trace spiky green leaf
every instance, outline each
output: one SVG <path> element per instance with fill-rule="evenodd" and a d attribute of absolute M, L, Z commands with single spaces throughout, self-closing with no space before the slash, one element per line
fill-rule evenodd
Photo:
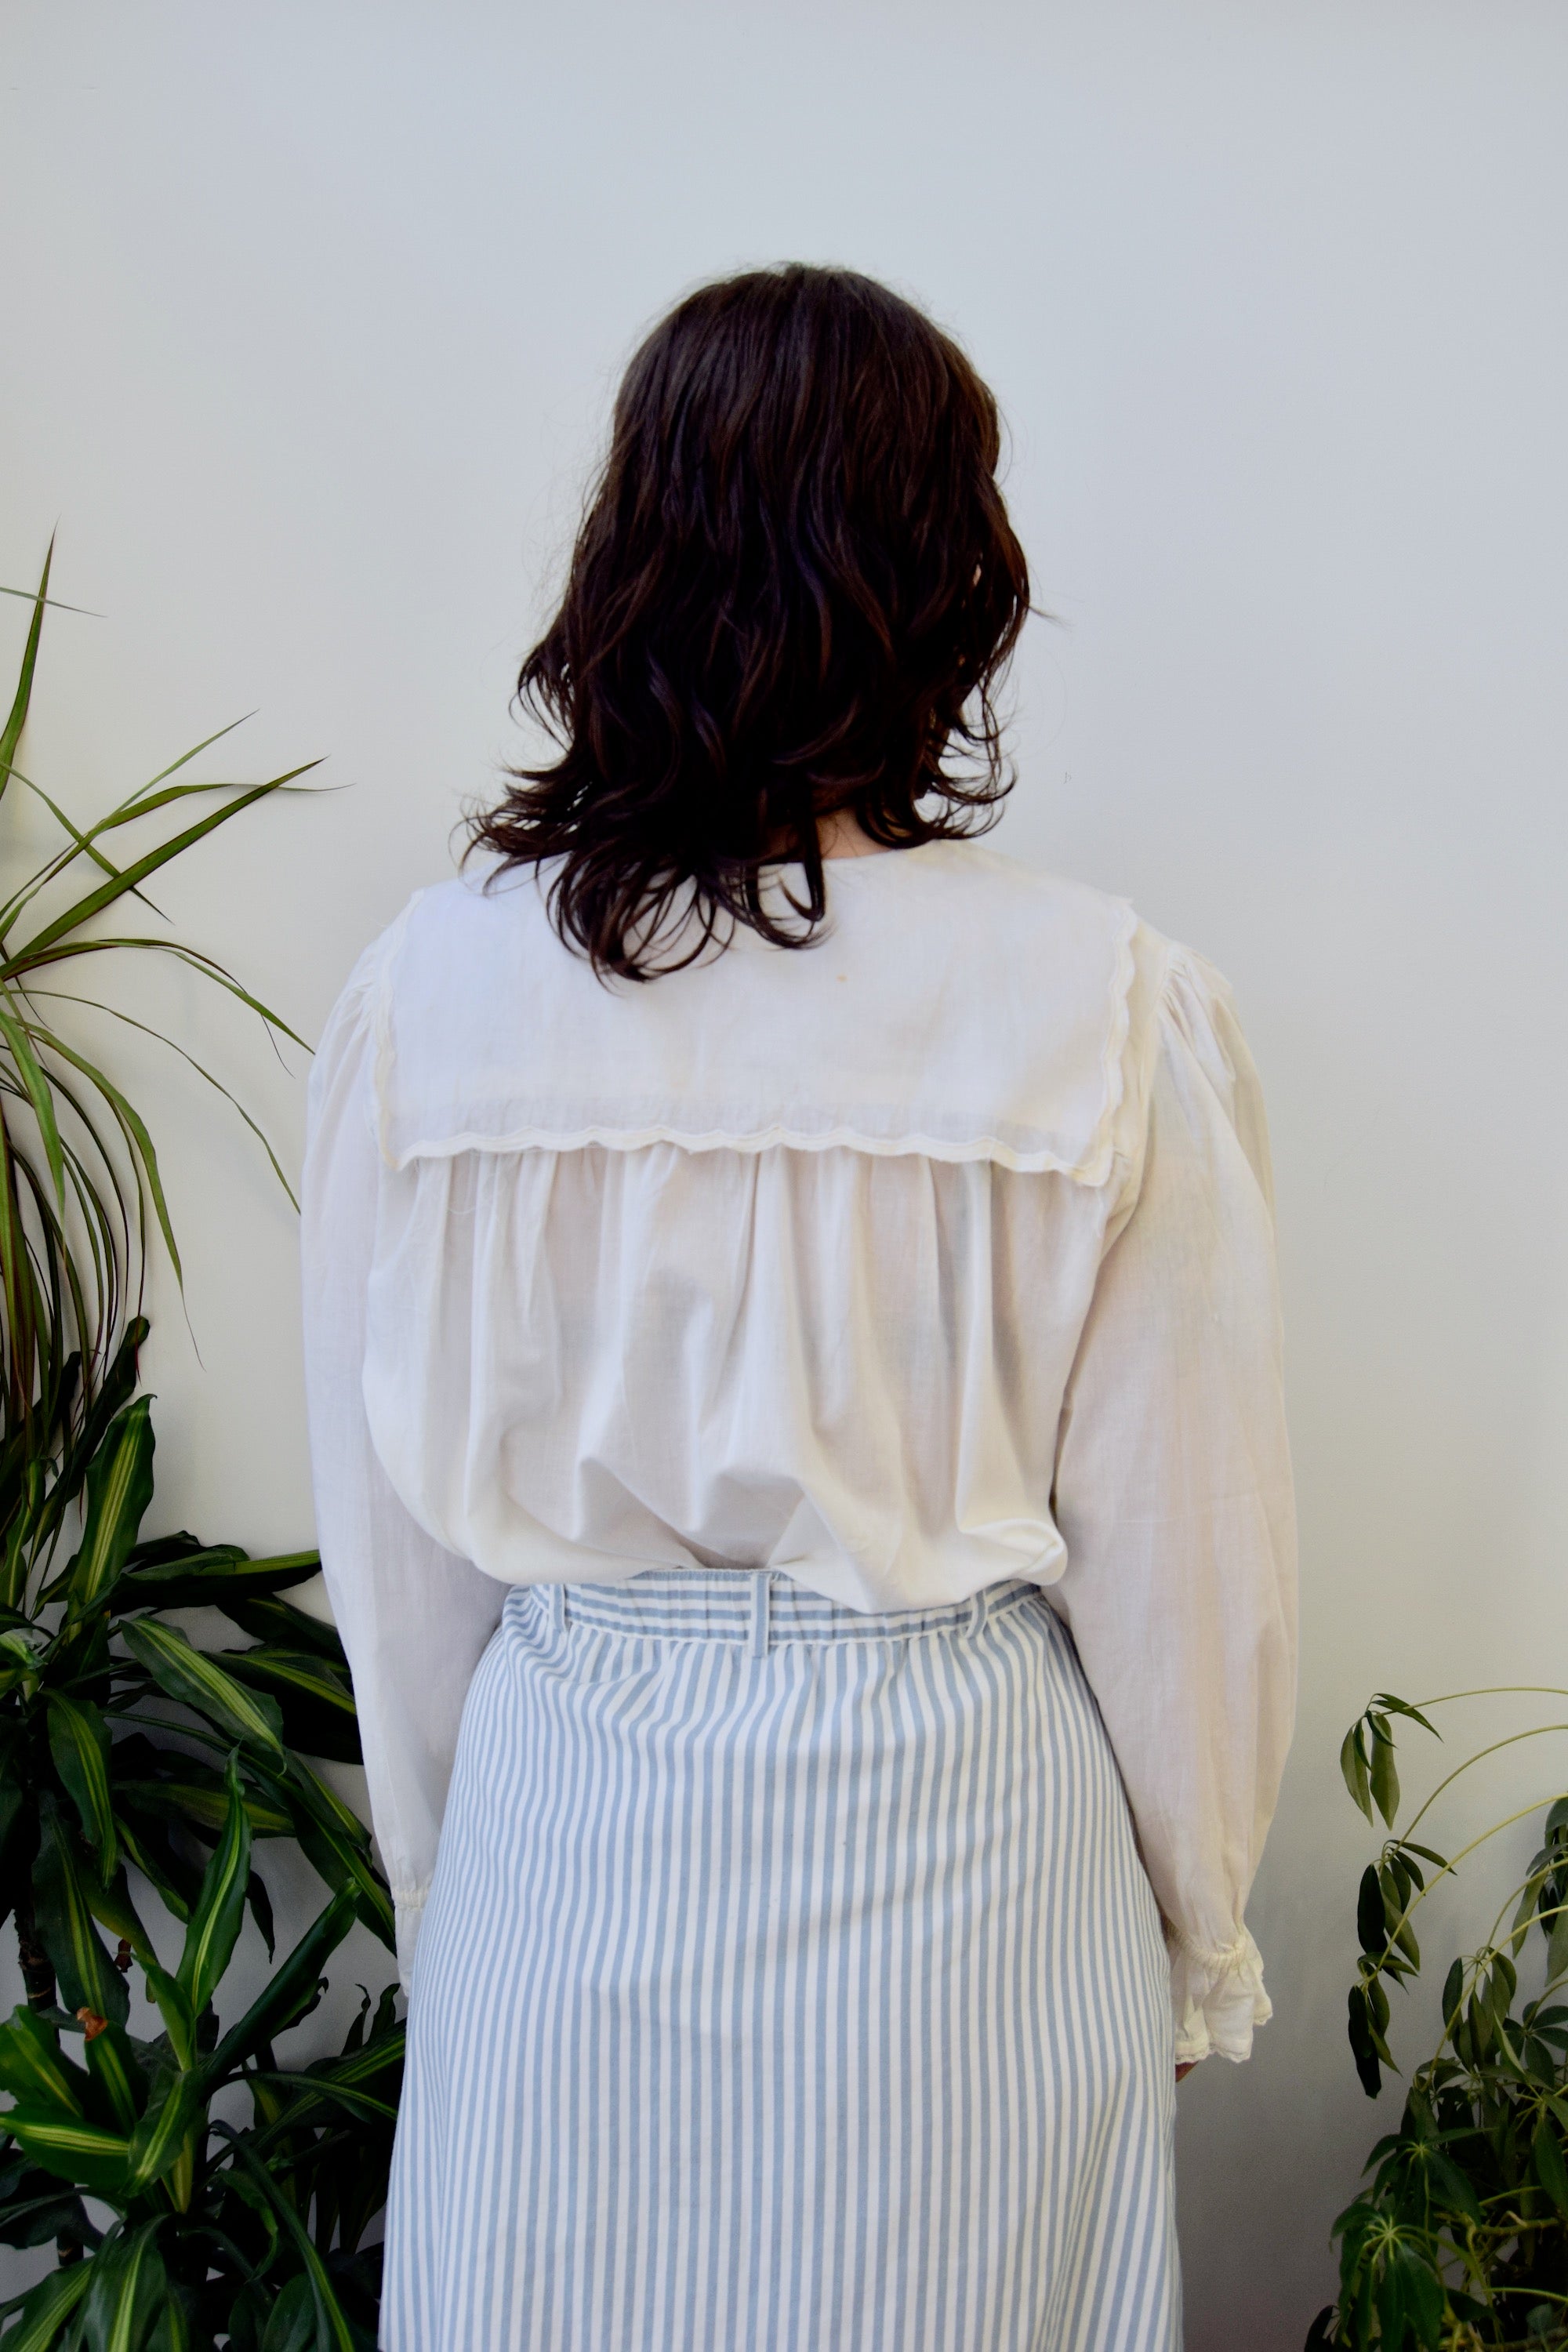
<path fill-rule="evenodd" d="M 281 1718 L 275 1700 L 245 1688 L 205 1654 L 195 1649 L 182 1631 L 146 1616 L 125 1621 L 120 1628 L 127 1647 L 168 1696 L 201 1713 L 226 1736 L 282 1756 Z"/>
<path fill-rule="evenodd" d="M 110 1738 L 101 1710 L 89 1702 L 77 1700 L 58 1690 L 47 1694 L 47 1724 L 50 1750 L 58 1775 L 74 1804 L 85 1836 L 95 1851 L 100 1874 L 111 1875 L 118 1864 L 118 1842 L 110 1780 Z"/>
<path fill-rule="evenodd" d="M 130 2146 L 128 2138 L 78 2117 L 62 2116 L 57 2110 L 19 2103 L 5 2114 L 4 2126 L 36 2164 L 92 2194 L 114 2201 L 122 2201 Z"/>
<path fill-rule="evenodd" d="M 81 1544 L 71 1567 L 68 1587 L 68 1614 L 77 1620 L 86 1615 L 101 1601 L 128 1559 L 153 1494 L 153 1434 L 151 1421 L 151 1400 L 144 1397 L 134 1400 L 116 1417 L 86 1475 L 87 1511 Z"/>
<path fill-rule="evenodd" d="M 177 1975 L 195 2015 L 199 2015 L 223 1977 L 240 1931 L 250 1869 L 251 1831 L 236 1758 L 231 1754 L 226 1769 L 226 1811 L 222 1835 L 208 1864 L 197 1905 L 188 1924 Z"/>
<path fill-rule="evenodd" d="M 91 2278 L 91 2265 L 84 2261 L 50 2273 L 23 2297 L 17 2317 L 0 2341 L 0 2352 L 48 2352 L 61 2341 L 61 2331 L 86 2293 Z"/>

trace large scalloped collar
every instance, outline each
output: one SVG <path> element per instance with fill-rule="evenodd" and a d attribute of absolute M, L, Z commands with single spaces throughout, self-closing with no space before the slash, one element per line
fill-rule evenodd
<path fill-rule="evenodd" d="M 418 893 L 384 937 L 376 984 L 376 1106 L 381 1152 L 391 1166 L 464 1151 L 673 1143 L 690 1150 L 838 1147 L 1060 1172 L 1096 1186 L 1110 1172 L 1113 1118 L 1121 1102 L 1135 915 L 1126 902 L 1025 866 L 973 843 L 936 843 L 826 864 L 830 929 L 806 950 L 773 949 L 743 927 L 722 951 L 648 983 L 603 983 L 552 930 L 543 897 L 553 868 L 449 882 Z"/>

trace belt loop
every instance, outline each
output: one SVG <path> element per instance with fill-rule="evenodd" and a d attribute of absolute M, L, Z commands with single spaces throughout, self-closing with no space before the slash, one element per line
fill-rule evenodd
<path fill-rule="evenodd" d="M 769 1653 L 771 1638 L 771 1615 L 770 1609 L 771 1570 L 763 1569 L 753 1572 L 752 1607 L 750 1654 L 753 1656 L 766 1656 Z"/>
<path fill-rule="evenodd" d="M 984 1631 L 989 1616 L 989 1588 L 981 1588 L 972 1596 L 970 1618 L 967 1631 L 972 1637 L 977 1636 Z"/>
<path fill-rule="evenodd" d="M 564 1585 L 560 1582 L 553 1582 L 548 1586 L 548 1601 L 551 1628 L 554 1633 L 563 1633 L 566 1624 L 565 1594 Z"/>

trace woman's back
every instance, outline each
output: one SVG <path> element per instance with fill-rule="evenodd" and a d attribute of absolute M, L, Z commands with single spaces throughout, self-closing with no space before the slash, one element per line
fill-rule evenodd
<path fill-rule="evenodd" d="M 1268 2005 L 1243 1911 L 1278 1790 L 1294 1698 L 1294 1557 L 1267 1141 L 1256 1080 L 1223 980 L 1111 898 L 1027 869 L 973 841 L 1010 785 L 991 694 L 1028 611 L 1027 568 L 999 495 L 996 406 L 954 343 L 897 296 L 849 273 L 789 267 L 699 289 L 651 334 L 629 368 L 561 607 L 520 677 L 560 745 L 474 827 L 493 865 L 421 894 L 359 961 L 317 1056 L 303 1194 L 306 1349 L 321 1555 L 358 1698 L 369 1790 L 413 1999 L 387 2237 L 386 2352 L 804 2352 L 850 2341 L 872 2352 L 1173 2352 L 1181 2332 L 1171 2163 L 1173 2062 L 1246 2054 Z"/>

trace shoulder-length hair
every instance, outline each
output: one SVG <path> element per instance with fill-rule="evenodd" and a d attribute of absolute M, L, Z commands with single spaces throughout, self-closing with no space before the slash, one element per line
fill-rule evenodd
<path fill-rule="evenodd" d="M 633 357 L 617 393 L 609 450 L 587 502 L 559 610 L 521 666 L 517 692 L 560 747 L 552 764 L 514 769 L 502 803 L 471 820 L 469 847 L 496 853 L 504 867 L 559 857 L 549 897 L 556 928 L 605 974 L 645 980 L 683 965 L 743 922 L 780 947 L 810 945 L 826 911 L 816 820 L 847 810 L 876 842 L 890 849 L 987 830 L 1011 782 L 991 694 L 1029 611 L 1027 568 L 996 482 L 1001 437 L 995 400 L 956 343 L 919 310 L 884 286 L 847 269 L 792 265 L 750 272 L 700 288 L 657 324 Z M 805 928 L 794 929 L 763 904 L 762 869 L 787 860 L 804 866 L 805 899 L 784 893 Z M 661 964 L 654 950 L 696 915 L 689 951 Z M 956 745 L 969 773 L 945 764 Z"/>

